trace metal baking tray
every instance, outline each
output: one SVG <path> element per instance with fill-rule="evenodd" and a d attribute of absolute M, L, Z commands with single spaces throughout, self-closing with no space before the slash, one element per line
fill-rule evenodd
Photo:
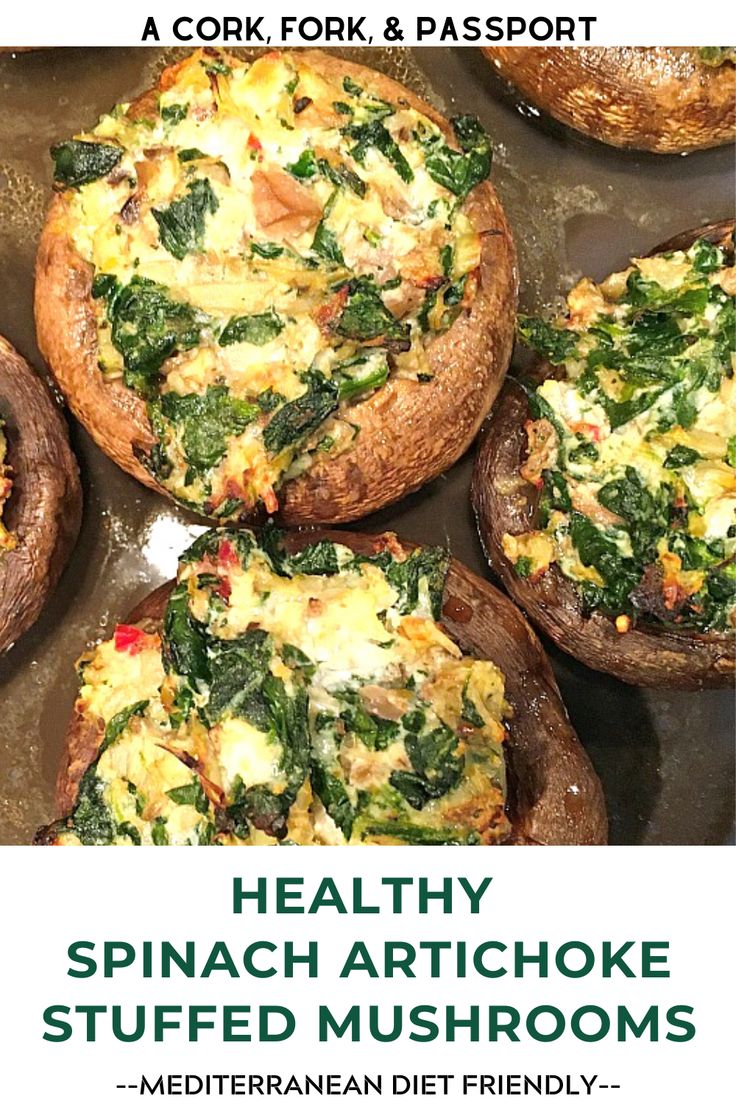
<path fill-rule="evenodd" d="M 476 112 L 492 137 L 495 149 L 494 180 L 511 222 L 519 249 L 522 311 L 537 310 L 557 301 L 581 274 L 599 278 L 683 229 L 733 215 L 733 149 L 723 148 L 683 157 L 631 154 L 586 141 L 510 100 L 478 50 L 467 48 L 389 49 L 341 51 L 405 82 L 447 113 Z M 72 661 L 154 587 L 174 573 L 177 555 L 202 528 L 162 497 L 141 487 L 105 457 L 77 424 L 71 424 L 72 441 L 82 469 L 85 503 L 82 534 L 60 587 L 35 626 L 0 663 L 0 844 L 29 843 L 36 827 L 53 816 L 53 782 L 77 683 Z M 734 782 L 734 695 L 728 690 L 693 694 L 639 690 L 588 669 L 546 643 L 572 720 L 604 783 L 613 844 L 718 844 L 733 842 Z M 44 369 L 35 342 L 32 306 L 34 254 L 50 187 L 50 144 L 94 123 L 102 111 L 141 92 L 164 64 L 186 52 L 137 47 L 114 49 L 65 48 L 2 56 L 0 63 L 0 331 L 40 370 Z M 370 532 L 391 528 L 410 540 L 449 544 L 452 552 L 477 572 L 488 575 L 468 503 L 472 452 L 445 475 L 405 501 L 356 525 Z"/>

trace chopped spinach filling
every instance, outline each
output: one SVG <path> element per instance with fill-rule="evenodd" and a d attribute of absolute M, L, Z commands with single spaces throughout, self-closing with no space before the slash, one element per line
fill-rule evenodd
<path fill-rule="evenodd" d="M 611 290 L 588 288 L 592 304 L 586 321 L 521 319 L 519 335 L 545 360 L 562 369 L 555 378 L 528 388 L 532 416 L 550 423 L 556 435 L 556 448 L 541 460 L 543 490 L 538 518 L 558 566 L 575 583 L 588 609 L 701 631 L 728 631 L 736 627 L 736 598 L 729 580 L 736 551 L 736 479 L 728 473 L 736 456 L 736 444 L 728 432 L 734 401 L 734 364 L 736 360 L 736 307 L 727 289 L 733 249 L 700 239 L 689 250 L 633 263 L 623 282 L 618 277 Z M 516 572 L 533 574 L 536 567 L 528 555 L 519 554 Z M 575 303 L 584 302 L 586 287 L 581 284 Z"/>
<path fill-rule="evenodd" d="M 66 188 L 70 236 L 94 274 L 92 294 L 98 303 L 99 368 L 110 382 L 120 379 L 148 401 L 156 445 L 140 459 L 168 493 L 210 518 L 241 520 L 260 502 L 272 513 L 282 482 L 299 476 L 321 453 L 332 457 L 350 447 L 348 404 L 366 400 L 397 372 L 427 383 L 434 375 L 422 369 L 428 342 L 449 328 L 475 295 L 482 242 L 463 203 L 491 170 L 491 144 L 474 115 L 453 119 L 454 143 L 410 101 L 389 101 L 349 78 L 320 76 L 311 96 L 303 94 L 310 62 L 259 59 L 247 62 L 214 52 L 188 59 L 172 70 L 165 91 L 144 111 L 119 105 L 88 135 L 53 147 L 56 187 Z M 275 85 L 286 97 L 277 112 L 284 142 L 260 113 L 258 72 L 267 67 L 282 68 Z M 262 415 L 245 422 L 237 402 L 258 403 Z M 318 437 L 314 432 L 334 413 L 335 425 Z M 238 395 L 229 408 L 220 393 L 222 387 Z M 199 435 L 192 423 L 201 415 L 206 423 Z M 192 399 L 180 405 L 166 395 Z M 259 359 L 248 345 L 264 349 Z"/>
<path fill-rule="evenodd" d="M 448 559 L 443 549 L 420 549 L 403 558 L 383 547 L 365 557 L 327 539 L 287 552 L 285 536 L 270 526 L 259 536 L 237 529 L 205 532 L 181 558 L 180 578 L 167 603 L 162 630 L 162 654 L 166 676 L 157 699 L 136 701 L 115 714 L 107 725 L 97 758 L 84 776 L 72 816 L 47 830 L 47 836 L 87 844 L 214 844 L 231 841 L 311 842 L 300 838 L 307 815 L 317 832 L 339 833 L 342 842 L 370 842 L 381 838 L 407 843 L 490 843 L 505 836 L 503 758 L 499 738 L 478 710 L 478 689 L 469 697 L 470 661 L 448 658 L 444 649 L 405 654 L 406 669 L 392 665 L 390 639 L 384 643 L 389 674 L 374 680 L 351 669 L 351 659 L 330 651 L 319 632 L 299 638 L 305 649 L 283 635 L 277 610 L 304 595 L 306 616 L 321 618 L 325 603 L 369 591 L 378 603 L 378 621 L 400 635 L 403 617 L 417 630 L 438 616 Z M 230 605 L 235 578 L 251 570 L 252 604 L 239 611 Z M 279 584 L 288 591 L 275 599 L 276 622 L 270 623 L 264 605 Z M 239 633 L 228 626 L 228 616 L 239 612 L 250 623 Z M 139 765 L 151 753 L 158 765 L 141 779 Z M 469 727 L 478 735 L 466 744 Z M 367 636 L 361 646 L 377 647 Z M 365 630 L 355 625 L 356 641 Z"/>

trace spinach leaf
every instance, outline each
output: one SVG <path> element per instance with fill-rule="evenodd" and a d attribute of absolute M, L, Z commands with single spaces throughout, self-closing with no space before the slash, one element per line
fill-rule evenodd
<path fill-rule="evenodd" d="M 707 286 L 665 288 L 654 280 L 646 279 L 638 268 L 634 268 L 627 278 L 625 295 L 621 301 L 636 307 L 658 310 L 665 309 L 669 312 L 681 314 L 694 315 L 702 314 L 708 303 L 709 290 Z"/>
<path fill-rule="evenodd" d="M 341 364 L 335 374 L 339 384 L 339 401 L 349 401 L 383 386 L 387 381 L 389 373 L 389 368 L 385 353 L 366 357 L 358 357 Z"/>
<path fill-rule="evenodd" d="M 513 565 L 516 575 L 522 578 L 527 578 L 531 576 L 533 572 L 533 561 L 530 557 L 524 556 L 520 556 L 514 565 Z"/>
<path fill-rule="evenodd" d="M 367 189 L 367 184 L 360 176 L 341 162 L 333 165 L 326 158 L 320 158 L 317 163 L 320 173 L 337 187 L 344 185 L 361 198 L 365 196 Z"/>
<path fill-rule="evenodd" d="M 170 841 L 167 827 L 167 823 L 164 817 L 160 816 L 155 819 L 152 826 L 151 835 L 153 846 L 168 846 Z"/>
<path fill-rule="evenodd" d="M 109 303 L 120 288 L 119 282 L 115 276 L 111 274 L 97 273 L 93 279 L 91 289 L 91 295 L 93 299 L 106 299 Z"/>
<path fill-rule="evenodd" d="M 286 171 L 298 179 L 309 179 L 316 175 L 318 171 L 317 161 L 313 150 L 308 148 L 303 150 L 296 162 L 289 164 L 285 166 Z"/>
<path fill-rule="evenodd" d="M 139 817 L 141 817 L 146 806 L 146 799 L 140 792 L 133 782 L 128 781 L 127 785 L 127 789 L 130 795 L 134 798 L 136 813 Z"/>
<path fill-rule="evenodd" d="M 228 346 L 236 343 L 245 342 L 259 346 L 264 345 L 273 340 L 283 331 L 284 323 L 272 307 L 269 311 L 257 314 L 237 316 L 230 319 L 220 335 L 219 342 L 220 346 Z"/>
<path fill-rule="evenodd" d="M 313 757 L 311 767 L 311 780 L 314 791 L 321 801 L 329 815 L 348 840 L 351 838 L 355 816 L 355 810 L 352 804 L 348 791 L 342 780 L 318 759 Z"/>
<path fill-rule="evenodd" d="M 288 831 L 287 822 L 290 804 L 283 794 L 277 794 L 264 785 L 259 784 L 249 788 L 228 808 L 227 815 L 235 835 L 241 838 L 247 838 L 249 834 L 249 823 L 259 830 L 278 839 L 284 839 Z"/>
<path fill-rule="evenodd" d="M 732 561 L 719 567 L 710 573 L 707 585 L 711 597 L 721 604 L 731 603 L 736 597 L 736 562 Z"/>
<path fill-rule="evenodd" d="M 160 241 L 166 250 L 179 260 L 183 260 L 188 253 L 202 252 L 204 245 L 205 221 L 207 213 L 214 214 L 220 205 L 208 178 L 199 178 L 187 185 L 187 195 L 171 203 L 168 207 L 161 209 L 152 208 L 152 214 L 158 224 Z"/>
<path fill-rule="evenodd" d="M 284 643 L 281 649 L 281 657 L 284 663 L 292 669 L 301 671 L 307 680 L 311 680 L 317 669 L 317 665 L 310 660 L 309 656 L 296 646 L 289 643 Z"/>
<path fill-rule="evenodd" d="M 276 409 L 285 401 L 284 396 L 269 387 L 265 390 L 259 393 L 256 398 L 257 403 L 262 412 L 269 413 Z"/>
<path fill-rule="evenodd" d="M 272 259 L 280 257 L 285 252 L 284 247 L 272 242 L 260 242 L 251 241 L 250 248 L 252 253 L 265 259 Z"/>
<path fill-rule="evenodd" d="M 460 201 L 464 200 L 475 187 L 489 176 L 491 169 L 492 153 L 490 140 L 475 116 L 463 115 L 451 120 L 457 140 L 462 152 L 452 149 L 438 139 L 429 142 L 425 148 L 425 166 L 431 178 L 457 196 Z"/>
<path fill-rule="evenodd" d="M 305 393 L 278 409 L 266 427 L 263 434 L 264 445 L 270 453 L 275 454 L 309 436 L 338 407 L 338 388 L 336 383 L 317 372 L 311 372 L 308 376 L 308 385 Z"/>
<path fill-rule="evenodd" d="M 622 557 L 615 543 L 601 532 L 586 516 L 574 511 L 570 518 L 570 537 L 585 567 L 595 567 L 606 585 L 602 588 L 593 584 L 581 588 L 588 607 L 601 607 L 608 612 L 617 613 L 630 608 L 630 593 L 639 581 L 640 571 L 633 562 Z"/>
<path fill-rule="evenodd" d="M 578 334 L 573 331 L 560 328 L 544 320 L 527 316 L 521 316 L 518 323 L 518 333 L 522 340 L 541 356 L 552 364 L 562 364 L 565 360 L 574 355 L 579 338 Z"/>
<path fill-rule="evenodd" d="M 160 108 L 160 114 L 162 119 L 166 122 L 172 125 L 176 125 L 185 119 L 188 113 L 188 104 L 173 104 Z"/>
<path fill-rule="evenodd" d="M 203 627 L 192 617 L 189 606 L 188 587 L 185 581 L 175 587 L 168 601 L 164 617 L 164 663 L 167 670 L 172 671 L 185 679 L 194 690 L 198 689 L 197 683 L 209 681 L 210 669 L 207 653 L 206 635 Z"/>
<path fill-rule="evenodd" d="M 689 622 L 704 631 L 728 632 L 730 626 L 730 615 L 736 599 L 736 562 L 731 560 L 712 569 L 708 574 L 704 587 L 697 593 L 697 608 L 689 611 Z"/>
<path fill-rule="evenodd" d="M 205 158 L 207 155 L 197 148 L 191 147 L 192 148 L 183 149 L 178 151 L 177 156 L 178 160 L 182 163 L 186 163 Z"/>
<path fill-rule="evenodd" d="M 111 337 L 113 344 L 123 358 L 125 369 L 124 377 L 126 385 L 148 395 L 164 361 L 176 353 L 197 346 L 210 322 L 209 318 L 189 305 L 171 298 L 167 288 L 145 278 L 133 277 L 129 284 L 108 294 L 108 314 L 111 324 Z"/>
<path fill-rule="evenodd" d="M 568 455 L 568 460 L 572 463 L 581 463 L 589 460 L 594 462 L 598 456 L 598 450 L 595 444 L 590 441 L 584 441 L 571 449 Z"/>
<path fill-rule="evenodd" d="M 252 629 L 230 641 L 211 637 L 208 650 L 210 674 L 209 697 L 206 712 L 210 725 L 214 725 L 226 716 L 241 716 L 262 731 L 268 730 L 270 723 L 270 712 L 263 690 L 264 681 L 268 673 L 268 667 L 273 651 L 273 645 L 269 634 L 260 629 Z"/>
<path fill-rule="evenodd" d="M 464 767 L 464 756 L 459 753 L 459 743 L 457 735 L 445 724 L 436 729 L 418 734 L 407 734 L 405 741 L 406 750 L 416 773 L 400 770 L 392 772 L 389 780 L 391 785 L 400 792 L 409 805 L 418 810 L 422 809 L 429 801 L 443 796 L 458 784 L 462 776 Z"/>
<path fill-rule="evenodd" d="M 310 751 L 308 727 L 308 697 L 303 687 L 298 687 L 290 695 L 283 682 L 266 671 L 262 679 L 260 694 L 267 711 L 267 726 L 283 748 L 279 767 L 286 780 L 286 785 L 279 781 L 280 792 L 276 792 L 263 783 L 246 789 L 241 778 L 233 789 L 232 803 L 228 809 L 228 816 L 234 822 L 236 835 L 247 835 L 249 821 L 257 828 L 278 839 L 284 839 L 287 834 L 287 823 L 289 811 L 307 775 Z"/>
<path fill-rule="evenodd" d="M 527 396 L 530 411 L 536 420 L 545 419 L 550 422 L 557 434 L 560 452 L 561 466 L 564 466 L 564 452 L 566 444 L 566 431 L 555 410 L 537 388 L 531 387 L 522 379 L 516 378 L 517 383 Z"/>
<path fill-rule="evenodd" d="M 179 559 L 180 564 L 198 563 L 208 555 L 214 560 L 218 559 L 223 543 L 227 542 L 237 553 L 241 566 L 245 569 L 248 565 L 251 553 L 256 545 L 255 537 L 250 531 L 232 527 L 227 528 L 216 528 L 208 530 L 199 536 L 188 549 L 183 552 Z"/>
<path fill-rule="evenodd" d="M 709 274 L 719 269 L 723 263 L 723 253 L 719 248 L 705 239 L 700 239 L 694 243 L 692 248 L 693 260 L 693 268 L 698 272 L 704 274 Z"/>
<path fill-rule="evenodd" d="M 684 351 L 690 340 L 687 334 L 682 333 L 673 314 L 661 311 L 646 311 L 635 319 L 628 332 L 626 343 L 627 352 L 632 357 L 644 356 L 649 360 L 660 358 L 677 356 Z"/>
<path fill-rule="evenodd" d="M 104 737 L 99 749 L 98 756 L 108 749 L 120 736 L 124 732 L 133 716 L 139 716 L 143 714 L 148 704 L 148 699 L 144 699 L 126 707 L 113 716 L 105 727 Z"/>
<path fill-rule="evenodd" d="M 544 502 L 546 507 L 564 511 L 568 511 L 571 507 L 571 502 L 568 483 L 562 471 L 553 469 L 547 469 L 543 472 L 544 492 Z"/>
<path fill-rule="evenodd" d="M 657 540 L 668 530 L 669 523 L 668 510 L 670 489 L 663 485 L 656 494 L 650 491 L 634 467 L 625 468 L 624 478 L 608 482 L 599 489 L 597 497 L 601 505 L 624 519 L 628 524 L 631 541 L 635 557 L 639 558 L 653 556 Z"/>
<path fill-rule="evenodd" d="M 607 416 L 612 429 L 616 429 L 630 421 L 652 406 L 667 388 L 663 387 L 644 390 L 630 399 L 620 402 L 609 399 L 604 393 L 600 394 L 599 401 Z"/>
<path fill-rule="evenodd" d="M 127 821 L 117 825 L 117 832 L 119 836 L 130 838 L 134 846 L 141 846 L 142 841 L 138 829 L 133 825 Z"/>
<path fill-rule="evenodd" d="M 204 68 L 207 74 L 215 76 L 219 75 L 228 76 L 232 75 L 232 68 L 219 58 L 205 58 L 199 62 Z"/>
<path fill-rule="evenodd" d="M 344 265 L 345 261 L 335 233 L 327 227 L 323 217 L 317 226 L 311 246 L 312 251 L 332 263 L 339 265 Z"/>
<path fill-rule="evenodd" d="M 202 475 L 217 465 L 226 453 L 229 440 L 238 435 L 260 414 L 260 406 L 243 400 L 232 398 L 224 385 L 208 387 L 204 394 L 193 393 L 182 395 L 172 392 L 165 393 L 150 405 L 157 407 L 163 417 L 176 426 L 182 428 L 181 444 L 188 467 L 197 475 Z"/>
<path fill-rule="evenodd" d="M 410 613 L 417 608 L 420 598 L 420 587 L 423 579 L 426 584 L 432 615 L 437 621 L 441 615 L 443 595 L 450 557 L 448 550 L 438 547 L 416 549 L 403 561 L 392 560 L 386 569 L 386 576 L 391 585 L 399 592 L 398 610 L 402 613 Z"/>
<path fill-rule="evenodd" d="M 199 778 L 194 778 L 191 783 L 180 786 L 166 791 L 166 794 L 174 803 L 182 805 L 192 805 L 201 814 L 206 814 L 209 809 L 209 801 L 203 789 Z"/>
<path fill-rule="evenodd" d="M 374 751 L 383 751 L 399 737 L 399 726 L 397 722 L 384 719 L 369 712 L 357 691 L 345 690 L 335 694 L 343 703 L 340 717 L 347 731 L 356 735 L 366 747 Z"/>
<path fill-rule="evenodd" d="M 308 723 L 308 712 L 309 704 L 307 692 L 303 686 L 297 685 L 290 694 L 283 681 L 268 673 L 264 681 L 263 691 L 269 706 L 273 730 L 283 749 L 279 766 L 287 778 L 287 786 L 284 794 L 291 805 L 306 777 L 309 764 L 310 746 Z"/>
<path fill-rule="evenodd" d="M 383 344 L 395 351 L 406 351 L 410 346 L 410 330 L 408 324 L 396 320 L 384 303 L 379 290 L 371 278 L 361 277 L 350 281 L 348 285 L 349 293 L 348 299 L 337 326 L 337 331 L 340 335 L 358 341 L 377 341 L 383 338 Z"/>
<path fill-rule="evenodd" d="M 379 118 L 371 121 L 351 124 L 342 130 L 341 134 L 356 140 L 356 144 L 349 152 L 355 161 L 362 164 L 369 148 L 374 148 L 386 158 L 404 182 L 409 183 L 414 180 L 414 173 L 409 163 L 388 130 Z"/>
<path fill-rule="evenodd" d="M 283 565 L 285 570 L 291 575 L 335 575 L 340 571 L 336 546 L 332 541 L 322 540 L 309 545 L 300 551 L 293 553 L 285 559 Z"/>
<path fill-rule="evenodd" d="M 468 694 L 468 688 L 469 676 L 464 686 L 462 696 L 462 706 L 461 719 L 476 728 L 483 728 L 486 723 L 482 715 Z"/>
<path fill-rule="evenodd" d="M 736 434 L 728 439 L 726 455 L 726 460 L 730 467 L 736 468 Z"/>
<path fill-rule="evenodd" d="M 124 151 L 121 147 L 104 143 L 81 140 L 69 140 L 51 147 L 51 154 L 54 164 L 54 183 L 61 188 L 77 188 L 94 181 L 109 174 L 122 159 Z"/>
<path fill-rule="evenodd" d="M 722 541 L 713 541 L 709 543 L 702 539 L 696 538 L 682 532 L 670 533 L 669 544 L 670 549 L 682 558 L 682 565 L 685 570 L 698 570 L 712 567 L 724 559 L 725 549 Z"/>
<path fill-rule="evenodd" d="M 663 465 L 667 469 L 674 470 L 691 465 L 698 461 L 701 457 L 697 450 L 679 444 L 669 451 Z"/>
<path fill-rule="evenodd" d="M 74 829 L 83 845 L 108 845 L 112 843 L 116 833 L 111 811 L 104 800 L 104 783 L 98 777 L 94 767 L 90 767 L 85 773 L 79 786 L 76 806 L 71 818 Z"/>

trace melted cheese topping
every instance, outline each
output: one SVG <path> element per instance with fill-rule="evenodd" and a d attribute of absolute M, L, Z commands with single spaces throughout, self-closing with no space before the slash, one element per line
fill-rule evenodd
<path fill-rule="evenodd" d="M 321 844 L 412 843 L 494 843 L 506 836 L 503 718 L 507 716 L 503 675 L 491 662 L 465 657 L 435 619 L 442 596 L 447 559 L 439 550 L 420 550 L 407 557 L 391 538 L 377 538 L 375 555 L 357 558 L 345 547 L 326 541 L 293 555 L 268 550 L 247 532 L 206 533 L 184 557 L 164 621 L 163 639 L 136 626 L 123 626 L 81 661 L 82 688 L 75 708 L 102 733 L 101 751 L 82 781 L 78 803 L 69 820 L 49 829 L 58 843 L 317 843 Z"/>
<path fill-rule="evenodd" d="M 532 400 L 539 418 L 528 426 L 529 453 L 521 474 L 544 489 L 542 514 L 547 516 L 545 531 L 504 537 L 504 550 L 521 575 L 542 572 L 554 561 L 566 576 L 582 586 L 586 604 L 614 615 L 626 613 L 701 629 L 723 631 L 736 621 L 736 433 L 736 322 L 734 269 L 729 267 L 725 251 L 702 241 L 686 251 L 635 260 L 626 272 L 610 277 L 599 287 L 586 279 L 569 294 L 567 319 L 553 326 L 522 321 L 522 331 L 543 354 L 563 367 L 560 376 L 543 381 Z"/>
<path fill-rule="evenodd" d="M 488 139 L 461 119 L 463 151 L 449 150 L 436 124 L 402 102 L 390 103 L 348 78 L 324 78 L 298 54 L 270 53 L 251 63 L 201 50 L 162 75 L 156 109 L 142 117 L 121 104 L 86 136 L 56 149 L 107 150 L 115 166 L 95 179 L 57 169 L 57 182 L 68 187 L 67 221 L 74 248 L 94 267 L 101 371 L 110 379 L 121 377 L 150 401 L 152 425 L 159 442 L 150 459 L 155 476 L 170 493 L 204 513 L 233 518 L 262 501 L 270 512 L 277 508 L 274 487 L 304 470 L 316 451 L 330 452 L 340 434 L 325 431 L 329 416 L 347 417 L 349 405 L 382 387 L 391 370 L 421 380 L 428 377 L 424 346 L 473 301 L 481 240 L 463 209 L 467 192 L 489 172 Z"/>

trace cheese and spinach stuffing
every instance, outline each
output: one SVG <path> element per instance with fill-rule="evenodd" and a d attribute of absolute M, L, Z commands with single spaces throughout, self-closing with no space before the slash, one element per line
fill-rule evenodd
<path fill-rule="evenodd" d="M 146 401 L 156 443 L 147 462 L 158 483 L 178 499 L 210 517 L 238 519 L 260 504 L 275 512 L 279 484 L 300 474 L 324 453 L 334 456 L 349 448 L 357 432 L 350 407 L 383 387 L 392 374 L 425 383 L 432 378 L 427 345 L 469 307 L 477 290 L 482 241 L 466 211 L 466 198 L 491 172 L 490 141 L 473 116 L 456 117 L 452 147 L 436 124 L 401 99 L 389 100 L 347 76 L 325 76 L 299 55 L 272 52 L 251 63 L 205 49 L 164 73 L 156 100 L 144 109 L 122 103 L 89 132 L 53 147 L 56 187 L 66 193 L 68 229 L 74 248 L 92 267 L 100 369 L 107 380 L 120 380 Z"/>
<path fill-rule="evenodd" d="M 0 417 L 0 555 L 5 552 L 13 550 L 16 546 L 17 541 L 14 535 L 10 533 L 3 521 L 4 508 L 11 494 L 13 485 L 11 469 L 6 465 L 7 451 L 7 441 L 4 431 L 4 422 Z"/>
<path fill-rule="evenodd" d="M 448 559 L 446 551 L 433 547 L 406 553 L 391 534 L 377 538 L 368 556 L 326 539 L 289 555 L 275 529 L 256 537 L 250 531 L 227 529 L 205 533 L 182 558 L 160 631 L 148 625 L 118 625 L 113 637 L 80 660 L 81 690 L 75 707 L 85 724 L 96 726 L 102 740 L 95 760 L 83 776 L 72 815 L 43 832 L 44 841 L 62 844 L 488 844 L 502 842 L 510 830 L 505 810 L 504 720 L 511 714 L 504 698 L 504 676 L 492 662 L 465 656 L 439 624 Z"/>
<path fill-rule="evenodd" d="M 599 610 L 615 619 L 619 632 L 627 631 L 636 620 L 698 631 L 732 631 L 736 623 L 736 367 L 736 276 L 732 251 L 699 239 L 690 249 L 633 261 L 630 267 L 597 285 L 585 278 L 568 296 L 566 318 L 551 323 L 527 317 L 520 322 L 521 337 L 558 370 L 528 394 L 533 419 L 527 423 L 528 450 L 521 476 L 542 491 L 537 530 L 518 535 L 504 534 L 503 549 L 520 576 L 539 576 L 553 564 L 576 586 L 588 611 Z"/>

